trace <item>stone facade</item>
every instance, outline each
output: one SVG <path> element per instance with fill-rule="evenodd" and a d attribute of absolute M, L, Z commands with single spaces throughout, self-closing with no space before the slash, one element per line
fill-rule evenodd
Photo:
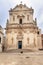
<path fill-rule="evenodd" d="M 41 35 L 42 41 L 42 50 L 43 48 L 43 34 Z"/>
<path fill-rule="evenodd" d="M 18 5 L 14 8 L 9 10 L 9 21 L 7 18 L 6 29 L 5 27 L 6 33 L 5 32 L 6 36 L 5 41 L 5 46 L 7 50 L 10 49 L 37 49 L 37 50 L 42 48 L 42 44 L 41 35 L 41 31 L 38 27 L 37 25 L 37 21 L 36 17 L 34 21 L 33 19 L 33 15 L 34 11 L 32 8 L 28 8 L 25 4 L 23 5 L 24 4 L 20 4 Z"/>
<path fill-rule="evenodd" d="M 3 41 L 4 37 L 3 29 L 0 25 L 0 52 L 2 52 L 2 47 L 3 43 L 4 39 Z"/>

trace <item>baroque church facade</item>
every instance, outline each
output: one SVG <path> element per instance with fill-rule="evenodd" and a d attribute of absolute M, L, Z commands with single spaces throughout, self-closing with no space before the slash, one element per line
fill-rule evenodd
<path fill-rule="evenodd" d="M 30 50 L 34 49 L 37 50 L 42 48 L 42 44 L 41 35 L 41 28 L 40 30 L 37 25 L 37 21 L 36 17 L 34 21 L 33 19 L 34 9 L 31 8 L 33 7 L 30 8 L 25 5 L 26 4 L 22 5 L 24 4 L 18 4 L 20 5 L 16 5 L 16 7 L 12 9 L 9 10 L 9 19 L 7 19 L 6 27 L 5 30 L 6 30 L 5 33 L 5 38 L 3 33 L 3 29 L 0 25 L 0 49 L 4 48 L 3 49 L 5 48 L 6 50 L 15 49 L 21 49 L 19 50 L 24 49 L 29 49 L 27 50 L 32 49 Z"/>

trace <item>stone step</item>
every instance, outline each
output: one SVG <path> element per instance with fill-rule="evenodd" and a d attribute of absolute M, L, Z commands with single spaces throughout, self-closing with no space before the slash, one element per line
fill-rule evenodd
<path fill-rule="evenodd" d="M 29 49 L 10 49 L 12 50 L 7 50 L 6 53 L 18 53 L 29 52 L 33 52 L 33 50 Z"/>

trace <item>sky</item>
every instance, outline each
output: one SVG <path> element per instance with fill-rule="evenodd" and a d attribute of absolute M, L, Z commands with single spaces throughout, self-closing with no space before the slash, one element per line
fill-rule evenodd
<path fill-rule="evenodd" d="M 14 8 L 18 3 L 19 5 L 21 1 L 22 1 L 22 3 L 27 5 L 28 7 L 32 7 L 34 10 L 34 17 L 33 15 L 34 18 L 33 19 L 37 18 L 37 26 L 41 29 L 41 33 L 43 33 L 43 0 L 5 0 L 0 0 L 0 25 L 4 28 L 5 28 L 7 19 L 9 18 L 9 12 L 7 12 L 11 9 L 9 8 Z"/>

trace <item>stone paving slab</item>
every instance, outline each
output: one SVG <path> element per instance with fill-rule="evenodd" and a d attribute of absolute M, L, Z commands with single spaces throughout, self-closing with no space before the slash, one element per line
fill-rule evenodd
<path fill-rule="evenodd" d="M 26 53 L 22 53 L 24 54 L 18 53 L 0 53 L 0 65 L 43 65 L 43 51 L 41 52 L 34 52 L 28 53 L 30 52 Z"/>

